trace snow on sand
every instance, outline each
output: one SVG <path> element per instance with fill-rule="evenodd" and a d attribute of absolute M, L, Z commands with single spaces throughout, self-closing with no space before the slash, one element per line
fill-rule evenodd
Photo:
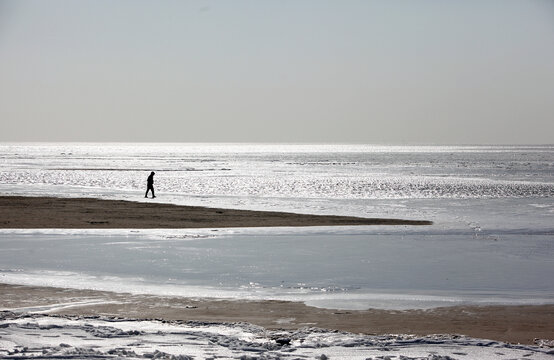
<path fill-rule="evenodd" d="M 112 317 L 86 317 L 52 316 L 41 314 L 17 314 L 5 311 L 0 314 L 0 359 L 27 359 L 31 358 L 58 359 L 154 358 L 159 359 L 354 359 L 510 359 L 518 358 L 533 359 L 551 359 L 554 351 L 548 347 L 515 345 L 460 336 L 439 335 L 420 337 L 405 335 L 372 336 L 310 328 L 304 328 L 294 331 L 269 331 L 253 325 L 242 323 L 218 323 L 147 320 L 136 321 Z"/>

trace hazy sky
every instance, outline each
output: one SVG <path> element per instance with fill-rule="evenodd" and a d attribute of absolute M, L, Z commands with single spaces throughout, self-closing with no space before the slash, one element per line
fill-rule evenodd
<path fill-rule="evenodd" d="M 216 1 L 121 1 L 0 0 L 0 141 L 89 141 L 272 142 L 428 143 L 554 143 L 554 0 L 375 1 L 366 0 Z"/>

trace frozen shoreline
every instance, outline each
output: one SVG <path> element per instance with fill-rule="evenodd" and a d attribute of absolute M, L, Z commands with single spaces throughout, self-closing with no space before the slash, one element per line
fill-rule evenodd
<path fill-rule="evenodd" d="M 356 227 L 189 229 L 1 229 L 0 244 L 4 250 L 0 255 L 0 282 L 34 286 L 41 285 L 78 289 L 93 289 L 140 294 L 171 296 L 294 301 L 318 307 L 351 310 L 372 308 L 389 309 L 427 309 L 444 306 L 469 305 L 530 305 L 551 304 L 554 292 L 554 283 L 544 275 L 552 272 L 550 236 L 544 234 L 526 235 L 527 241 L 521 243 L 519 234 L 511 232 L 493 236 L 485 233 L 476 238 L 471 232 L 455 233 L 412 227 L 401 230 L 388 226 L 364 226 Z"/>
<path fill-rule="evenodd" d="M 85 317 L 67 316 L 21 315 L 0 312 L 0 357 L 7 358 L 73 359 L 78 358 L 96 359 L 115 358 L 141 359 L 148 358 L 179 360 L 200 359 L 289 359 L 308 358 L 325 359 L 346 358 L 354 360 L 393 358 L 399 357 L 408 360 L 447 360 L 468 358 L 486 360 L 506 358 L 523 358 L 533 360 L 546 360 L 552 357 L 553 350 L 546 345 L 551 342 L 538 340 L 536 345 L 516 345 L 455 335 L 432 335 L 420 337 L 411 335 L 394 335 L 372 336 L 325 330 L 309 327 L 293 330 L 269 330 L 245 323 L 224 323 L 153 320 L 137 320 L 100 316 Z"/>
<path fill-rule="evenodd" d="M 553 340 L 551 325 L 554 321 L 554 305 L 518 306 L 465 306 L 417 310 L 396 311 L 371 309 L 362 311 L 342 311 L 310 307 L 298 302 L 276 301 L 250 301 L 129 294 L 89 290 L 81 290 L 0 284 L 3 295 L 0 301 L 0 310 L 21 314 L 39 314 L 79 316 L 113 316 L 125 319 L 159 319 L 167 321 L 181 321 L 190 320 L 208 322 L 241 323 L 245 322 L 258 325 L 273 331 L 280 329 L 292 331 L 308 327 L 313 327 L 367 334 L 414 334 L 420 336 L 436 334 L 462 334 L 473 337 L 514 343 L 535 344 L 535 338 Z"/>

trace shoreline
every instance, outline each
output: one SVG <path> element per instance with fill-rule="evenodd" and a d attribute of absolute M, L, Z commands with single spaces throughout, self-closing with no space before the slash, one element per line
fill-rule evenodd
<path fill-rule="evenodd" d="M 91 198 L 66 198 L 46 197 L 0 196 L 0 228 L 5 229 L 56 228 L 110 229 L 125 228 L 145 229 L 166 228 L 180 229 L 185 228 L 222 228 L 245 227 L 284 227 L 334 226 L 369 225 L 432 225 L 432 221 L 351 217 L 347 216 L 314 215 L 290 213 L 211 208 L 195 206 L 184 206 L 160 203 L 136 202 L 120 200 L 103 200 Z"/>
<path fill-rule="evenodd" d="M 272 330 L 278 329 L 293 330 L 305 327 L 314 327 L 372 335 L 397 334 L 412 334 L 420 336 L 435 334 L 455 334 L 510 343 L 533 344 L 535 339 L 553 340 L 554 336 L 554 305 L 523 305 L 465 306 L 443 307 L 425 310 L 337 310 L 312 307 L 299 302 L 269 300 L 263 301 L 211 299 L 129 294 L 90 290 L 84 290 L 4 284 L 0 282 L 0 310 L 23 312 L 41 310 L 53 315 L 90 316 L 115 316 L 124 318 L 145 320 L 149 319 L 220 322 L 247 322 Z"/>

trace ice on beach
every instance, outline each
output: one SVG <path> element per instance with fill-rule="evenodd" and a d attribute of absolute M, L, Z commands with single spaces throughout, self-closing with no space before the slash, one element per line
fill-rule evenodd
<path fill-rule="evenodd" d="M 54 230 L 42 234 L 34 230 L 0 232 L 0 265 L 0 282 L 169 296 L 224 298 L 242 300 L 279 300 L 300 301 L 312 306 L 341 309 L 365 309 L 369 308 L 402 309 L 474 304 L 539 304 L 552 303 L 554 298 L 554 280 L 548 274 L 554 273 L 552 237 L 548 235 L 526 235 L 526 241 L 521 241 L 521 235 L 510 232 L 494 238 L 486 234 L 476 237 L 469 231 L 464 234 L 434 233 L 416 229 L 414 233 L 390 231 L 383 228 L 349 228 L 293 229 L 237 229 L 214 232 L 210 230 L 150 231 L 98 231 L 94 235 L 73 230 L 56 234 Z"/>
<path fill-rule="evenodd" d="M 457 336 L 440 335 L 421 337 L 406 335 L 374 336 L 362 335 L 312 328 L 305 328 L 294 331 L 270 331 L 249 324 L 219 324 L 196 322 L 136 321 L 102 317 L 68 317 L 36 315 L 19 315 L 5 312 L 0 314 L 0 358 L 17 358 L 67 359 L 80 358 L 112 358 L 207 359 L 296 359 L 300 358 L 323 359 L 427 359 L 441 360 L 456 359 L 505 359 L 522 358 L 534 360 L 551 359 L 553 352 L 552 348 L 526 345 L 514 345 L 493 341 Z"/>

